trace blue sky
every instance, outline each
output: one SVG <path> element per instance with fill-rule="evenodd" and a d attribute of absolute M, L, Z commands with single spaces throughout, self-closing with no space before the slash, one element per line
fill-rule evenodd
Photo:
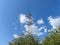
<path fill-rule="evenodd" d="M 52 27 L 48 25 L 50 25 L 47 20 L 47 19 L 49 16 L 56 17 L 60 16 L 60 0 L 0 0 L 0 45 L 8 45 L 8 42 L 12 40 L 14 38 L 13 35 L 14 34 L 21 34 L 23 29 L 23 26 L 20 22 L 18 16 L 19 18 L 20 13 L 26 14 L 25 15 L 31 11 L 33 17 L 35 21 L 35 23 L 38 19 L 43 18 L 44 22 L 47 27 L 47 28 L 51 28 Z"/>

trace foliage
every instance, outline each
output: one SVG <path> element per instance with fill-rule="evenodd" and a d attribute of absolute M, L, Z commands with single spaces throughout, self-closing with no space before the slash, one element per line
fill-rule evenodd
<path fill-rule="evenodd" d="M 43 45 L 60 45 L 60 32 L 58 32 L 60 29 L 59 27 L 59 29 L 55 29 L 58 30 L 55 34 L 54 31 L 52 35 L 51 33 L 48 37 L 47 36 L 43 42 Z"/>
<path fill-rule="evenodd" d="M 60 31 L 59 33 L 60 29 L 59 27 L 58 29 L 57 27 L 56 32 L 50 32 L 50 35 L 46 37 L 44 41 L 43 40 L 42 44 L 39 43 L 39 39 L 38 39 L 33 36 L 31 35 L 33 34 L 29 35 L 31 34 L 25 35 L 23 35 L 18 38 L 14 39 L 13 41 L 8 44 L 11 45 L 60 45 Z"/>
<path fill-rule="evenodd" d="M 38 42 L 38 40 L 34 40 L 36 39 L 31 35 L 25 35 L 27 36 L 22 36 L 13 40 L 13 41 L 8 44 L 10 45 L 40 45 Z"/>

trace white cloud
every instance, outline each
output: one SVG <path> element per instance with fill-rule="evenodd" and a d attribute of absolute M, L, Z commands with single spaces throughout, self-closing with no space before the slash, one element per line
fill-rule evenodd
<path fill-rule="evenodd" d="M 21 24 L 22 23 L 33 22 L 32 20 L 34 19 L 30 19 L 24 14 L 20 14 L 19 19 Z M 32 17 L 31 16 L 31 18 L 32 18 Z"/>
<path fill-rule="evenodd" d="M 33 22 L 33 18 L 31 19 L 27 18 L 25 14 L 20 14 L 20 18 L 19 16 L 20 20 L 20 23 L 25 23 L 24 27 L 25 27 L 26 31 L 27 32 L 23 32 L 25 35 L 29 33 L 28 32 L 35 35 L 39 36 L 45 34 L 43 33 L 47 32 L 47 30 L 45 26 L 39 27 L 34 24 L 29 25 L 25 24 L 28 22 Z M 43 19 L 40 19 L 36 22 L 39 24 L 44 24 L 44 23 Z M 41 30 L 44 30 L 44 32 L 41 32 Z M 16 34 L 15 37 L 18 37 Z"/>
<path fill-rule="evenodd" d="M 26 23 L 27 19 L 26 15 L 24 14 L 20 14 L 20 18 L 19 16 L 20 20 L 20 23 Z"/>
<path fill-rule="evenodd" d="M 19 38 L 21 36 L 16 35 L 18 34 L 13 34 L 14 39 L 15 38 Z"/>
<path fill-rule="evenodd" d="M 47 32 L 47 29 L 45 27 L 44 32 Z"/>
<path fill-rule="evenodd" d="M 47 33 L 46 28 L 47 27 L 43 26 L 39 28 L 37 27 L 39 26 L 37 26 L 33 24 L 34 25 L 27 26 L 29 25 L 26 25 L 24 26 L 26 30 L 26 32 L 28 32 L 35 35 L 39 36 L 44 34 L 46 31 Z M 41 32 L 41 30 L 44 30 L 44 32 Z"/>
<path fill-rule="evenodd" d="M 40 30 L 45 29 L 45 26 L 42 26 L 37 30 L 42 31 Z"/>
<path fill-rule="evenodd" d="M 44 23 L 43 19 L 41 19 L 36 22 L 39 24 L 44 24 Z"/>
<path fill-rule="evenodd" d="M 60 17 L 54 18 L 51 16 L 48 17 L 48 18 L 50 25 L 51 23 L 52 28 L 54 28 L 54 29 L 60 26 Z"/>
<path fill-rule="evenodd" d="M 44 35 L 44 32 L 40 32 L 35 34 L 38 36 Z"/>
<path fill-rule="evenodd" d="M 35 33 L 35 29 L 36 30 L 39 28 L 33 24 L 34 25 L 27 26 L 29 25 L 26 25 L 24 26 L 27 32 L 31 33 Z"/>

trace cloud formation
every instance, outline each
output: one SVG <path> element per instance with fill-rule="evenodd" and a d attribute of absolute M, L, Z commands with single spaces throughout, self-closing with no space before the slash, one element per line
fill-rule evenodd
<path fill-rule="evenodd" d="M 44 23 L 43 19 L 40 19 L 36 22 L 39 24 L 44 24 Z"/>
<path fill-rule="evenodd" d="M 20 14 L 20 18 L 19 16 L 20 20 L 20 23 L 26 23 L 27 19 L 26 15 L 24 14 Z"/>
<path fill-rule="evenodd" d="M 27 25 L 24 26 L 26 30 L 26 32 L 28 32 L 32 34 L 37 35 L 39 36 L 45 34 L 43 33 L 47 32 L 47 30 L 45 26 L 39 27 L 38 29 L 38 26 L 37 26 L 33 24 L 29 26 Z M 44 30 L 44 32 L 41 32 L 41 30 Z"/>
<path fill-rule="evenodd" d="M 50 16 L 48 18 L 50 25 L 51 23 L 52 28 L 57 29 L 55 28 L 60 27 L 60 17 L 52 18 L 54 17 Z"/>
<path fill-rule="evenodd" d="M 27 22 L 33 22 L 33 18 L 32 17 L 31 18 L 28 18 L 25 14 L 20 14 L 20 23 L 24 23 L 25 25 L 24 25 L 24 28 L 25 28 L 26 32 L 24 32 L 25 35 L 28 34 L 28 32 L 34 35 L 37 35 L 37 36 L 43 35 L 45 32 L 47 32 L 47 28 L 44 26 L 44 22 L 43 19 L 40 19 L 37 21 L 37 24 L 40 24 L 41 25 L 43 24 L 43 26 L 41 26 L 41 27 L 37 26 L 34 23 L 30 25 L 26 24 Z M 43 30 L 43 32 L 40 31 Z M 32 18 L 32 19 L 31 18 Z"/>
<path fill-rule="evenodd" d="M 15 38 L 19 38 L 20 36 L 16 34 L 13 34 L 14 39 Z"/>
<path fill-rule="evenodd" d="M 36 25 L 36 23 L 34 22 L 32 17 L 28 17 L 24 14 L 20 14 L 19 19 L 21 24 L 22 22 L 24 25 L 25 30 L 22 32 L 26 35 L 30 33 L 34 35 L 40 36 L 45 34 L 47 32 L 56 31 L 53 29 L 55 29 L 60 26 L 60 17 L 55 17 L 57 18 L 50 16 L 48 18 L 48 22 L 46 23 L 51 23 L 49 24 L 53 27 L 49 30 L 44 23 L 43 19 L 39 19 L 37 20 L 37 24 L 40 24 L 40 26 Z M 19 36 L 15 34 L 13 35 L 15 38 L 19 38 Z M 32 24 L 28 24 L 26 23 L 31 23 L 32 21 Z"/>

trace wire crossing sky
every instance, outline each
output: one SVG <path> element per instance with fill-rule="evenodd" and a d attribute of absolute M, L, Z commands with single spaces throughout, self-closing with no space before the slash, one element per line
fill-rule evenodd
<path fill-rule="evenodd" d="M 48 33 L 48 29 L 50 32 L 50 29 L 55 29 L 60 26 L 60 20 L 59 22 L 60 18 L 60 0 L 0 0 L 0 45 L 8 45 L 9 41 L 13 40 L 15 38 L 20 37 L 18 35 L 23 33 L 27 34 L 27 32 L 26 31 L 28 26 L 24 23 L 23 22 L 22 24 L 20 19 L 23 18 L 22 21 L 24 20 L 25 21 L 24 19 L 26 19 L 26 17 L 31 10 L 31 12 L 33 18 L 34 24 L 30 26 L 33 27 L 33 33 L 38 35 L 39 37 L 40 35 L 41 40 L 42 38 L 43 40 Z M 21 17 L 22 14 L 23 17 Z M 37 34 L 40 33 L 39 35 Z M 43 33 L 44 32 L 46 33 Z"/>

